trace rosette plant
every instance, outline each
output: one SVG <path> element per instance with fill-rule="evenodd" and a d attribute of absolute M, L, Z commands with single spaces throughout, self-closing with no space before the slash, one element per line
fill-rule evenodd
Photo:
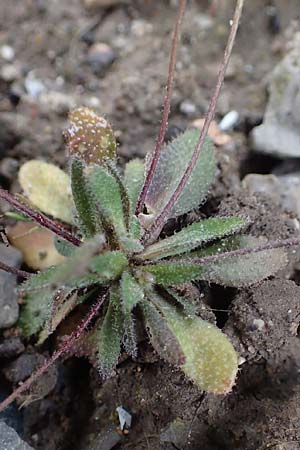
<path fill-rule="evenodd" d="M 70 314 L 84 303 L 90 308 L 89 312 L 61 344 L 46 363 L 18 388 L 0 405 L 1 410 L 24 391 L 62 355 L 75 348 L 74 353 L 88 355 L 104 377 L 112 374 L 117 364 L 122 348 L 134 358 L 138 352 L 136 322 L 141 320 L 154 348 L 162 358 L 179 368 L 201 389 L 213 393 L 224 394 L 230 391 L 235 381 L 238 368 L 238 356 L 226 335 L 213 324 L 202 319 L 197 314 L 190 297 L 195 281 L 199 280 L 237 287 L 241 287 L 258 282 L 271 275 L 284 266 L 286 262 L 284 247 L 298 243 L 294 239 L 278 242 L 267 242 L 241 233 L 247 228 L 248 220 L 241 217 L 209 217 L 185 226 L 172 235 L 166 235 L 163 228 L 169 219 L 182 216 L 203 203 L 217 173 L 213 144 L 205 137 L 212 118 L 237 29 L 243 2 L 238 0 L 234 18 L 215 90 L 202 131 L 188 130 L 172 142 L 163 145 L 169 112 L 179 31 L 186 1 L 180 0 L 171 52 L 168 84 L 161 127 L 154 152 L 147 156 L 145 163 L 136 159 L 128 162 L 123 172 L 117 167 L 116 142 L 112 128 L 106 120 L 87 108 L 78 108 L 70 114 L 70 125 L 65 134 L 69 157 L 69 175 L 51 164 L 38 161 L 29 161 L 22 166 L 19 175 L 24 197 L 15 197 L 0 189 L 0 197 L 6 200 L 18 211 L 52 232 L 56 249 L 65 258 L 60 264 L 34 274 L 10 268 L 1 262 L 1 268 L 16 273 L 26 279 L 19 287 L 23 303 L 19 325 L 26 337 L 37 337 L 37 343 L 42 344 Z"/>

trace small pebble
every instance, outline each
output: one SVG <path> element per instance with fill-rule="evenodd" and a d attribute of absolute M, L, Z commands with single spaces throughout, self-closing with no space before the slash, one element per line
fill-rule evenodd
<path fill-rule="evenodd" d="M 239 119 L 239 114 L 237 111 L 233 110 L 232 110 L 225 115 L 219 124 L 219 127 L 221 131 L 227 131 L 233 128 L 237 123 Z"/>
<path fill-rule="evenodd" d="M 7 61 L 9 61 L 9 62 L 13 60 L 15 56 L 15 52 L 13 48 L 11 46 L 7 45 L 2 45 L 0 48 L 0 56 Z"/>
<path fill-rule="evenodd" d="M 30 73 L 29 73 L 25 79 L 24 83 L 25 85 L 26 90 L 29 95 L 30 96 L 36 99 L 37 98 L 46 90 L 46 88 L 42 81 L 36 78 Z"/>
<path fill-rule="evenodd" d="M 89 63 L 92 68 L 93 72 L 98 75 L 102 75 L 105 70 L 113 63 L 116 58 L 116 55 L 113 49 L 108 45 L 104 43 L 94 43 L 90 48 L 88 52 L 87 58 L 87 62 Z"/>
<path fill-rule="evenodd" d="M 181 113 L 189 117 L 189 116 L 193 116 L 196 114 L 197 110 L 196 105 L 190 101 L 189 100 L 185 100 L 180 104 L 180 108 L 179 108 Z"/>

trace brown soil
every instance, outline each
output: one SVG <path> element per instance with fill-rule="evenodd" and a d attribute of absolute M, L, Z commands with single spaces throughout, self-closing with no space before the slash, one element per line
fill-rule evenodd
<path fill-rule="evenodd" d="M 113 378 L 102 383 L 98 373 L 82 360 L 71 359 L 58 365 L 58 376 L 55 389 L 45 398 L 29 405 L 18 417 L 23 426 L 22 436 L 37 450 L 104 450 L 115 449 L 188 450 L 295 450 L 300 448 L 300 349 L 299 336 L 300 298 L 299 275 L 293 254 L 292 262 L 283 273 L 254 287 L 239 291 L 211 286 L 201 286 L 207 294 L 201 301 L 214 308 L 217 322 L 231 338 L 243 361 L 237 383 L 232 393 L 224 398 L 203 394 L 177 370 L 161 361 L 147 342 L 143 342 L 137 361 L 126 358 L 120 364 Z M 58 90 L 67 95 L 77 104 L 93 104 L 110 119 L 118 133 L 120 162 L 137 155 L 142 156 L 152 148 L 158 126 L 167 70 L 170 35 L 175 9 L 166 1 L 152 2 L 145 0 L 123 2 L 104 9 L 88 11 L 81 1 L 10 0 L 1 5 L 0 20 L 1 24 L 0 45 L 8 44 L 14 48 L 16 56 L 13 62 L 20 72 L 15 82 L 0 80 L 0 183 L 13 191 L 17 191 L 16 173 L 21 163 L 30 158 L 42 158 L 62 165 L 66 164 L 62 132 L 66 124 L 66 111 L 26 97 L 23 86 L 25 77 L 32 69 L 49 91 Z M 239 122 L 230 145 L 217 151 L 220 173 L 202 213 L 245 214 L 253 221 L 248 231 L 255 235 L 263 235 L 272 239 L 288 237 L 295 233 L 293 217 L 264 198 L 250 197 L 240 187 L 240 177 L 248 172 L 265 173 L 281 162 L 272 158 L 263 158 L 253 154 L 247 145 L 247 135 L 250 129 L 261 120 L 266 100 L 266 76 L 284 52 L 285 32 L 293 19 L 299 17 L 299 0 L 283 1 L 254 0 L 247 3 L 227 80 L 218 106 L 217 119 L 233 108 L 240 112 Z M 185 20 L 169 132 L 174 133 L 205 113 L 227 32 L 227 21 L 232 11 L 233 1 L 221 1 L 216 17 L 208 16 L 208 0 L 190 2 Z M 92 41 L 109 43 L 116 51 L 116 61 L 98 75 L 87 62 L 87 53 Z M 118 425 L 116 408 L 122 404 L 134 417 L 129 434 L 120 438 L 115 432 Z M 277 18 L 271 23 L 266 10 L 271 3 L 275 5 L 280 23 L 280 32 L 275 35 Z M 188 118 L 179 106 L 187 99 L 195 105 L 195 111 Z M 9 352 L 9 365 L 22 350 L 18 350 Z M 11 339 L 14 334 L 13 330 L 4 336 Z M 4 373 L 10 370 L 7 362 Z"/>

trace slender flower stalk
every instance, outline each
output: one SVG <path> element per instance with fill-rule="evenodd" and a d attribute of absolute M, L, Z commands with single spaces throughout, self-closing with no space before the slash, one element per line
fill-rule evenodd
<path fill-rule="evenodd" d="M 96 302 L 92 307 L 82 322 L 72 334 L 63 342 L 58 350 L 54 352 L 52 356 L 47 360 L 43 364 L 40 368 L 35 371 L 30 377 L 7 397 L 0 405 L 0 412 L 4 410 L 8 406 L 25 391 L 39 378 L 47 371 L 49 367 L 53 365 L 57 359 L 71 349 L 71 348 L 75 343 L 81 336 L 98 312 L 100 308 L 103 304 L 106 298 L 106 294 L 101 294 L 98 298 Z"/>
<path fill-rule="evenodd" d="M 32 219 L 40 225 L 45 228 L 51 231 L 60 237 L 67 241 L 76 246 L 81 246 L 81 241 L 70 233 L 67 229 L 60 225 L 43 214 L 30 208 L 27 204 L 23 203 L 13 196 L 7 191 L 1 188 L 0 189 L 0 198 L 6 201 L 17 210 L 21 212 L 25 215 Z"/>
<path fill-rule="evenodd" d="M 143 207 L 147 193 L 149 189 L 158 162 L 165 136 L 168 124 L 168 117 L 169 117 L 171 101 L 173 92 L 174 78 L 175 69 L 180 33 L 181 26 L 186 6 L 186 0 L 180 0 L 174 28 L 170 55 L 167 86 L 163 109 L 162 119 L 160 128 L 156 143 L 156 145 L 147 175 L 139 197 L 136 209 L 136 215 L 142 212 Z"/>
<path fill-rule="evenodd" d="M 24 279 L 28 278 L 31 274 L 31 273 L 25 271 L 9 266 L 6 264 L 0 261 L 0 270 L 13 274 L 19 277 Z"/>
<path fill-rule="evenodd" d="M 143 237 L 143 242 L 155 240 L 159 235 L 164 225 L 167 220 L 172 209 L 178 199 L 184 188 L 197 162 L 208 132 L 209 127 L 214 117 L 218 98 L 222 87 L 227 66 L 230 58 L 236 35 L 242 11 L 244 0 L 237 0 L 235 11 L 223 59 L 219 71 L 216 84 L 210 103 L 208 111 L 199 139 L 198 143 L 193 154 L 185 172 L 180 181 L 176 189 L 161 213 L 156 219 L 153 224 Z"/>

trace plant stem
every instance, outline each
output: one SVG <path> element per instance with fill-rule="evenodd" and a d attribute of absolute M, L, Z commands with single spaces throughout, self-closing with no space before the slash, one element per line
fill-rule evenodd
<path fill-rule="evenodd" d="M 261 244 L 260 246 L 249 248 L 243 248 L 225 252 L 207 256 L 174 260 L 170 259 L 165 261 L 151 262 L 144 262 L 143 265 L 168 264 L 173 261 L 182 264 L 196 264 L 203 265 L 213 263 L 231 257 L 239 257 L 252 254 L 275 249 L 282 248 L 287 248 L 300 245 L 300 238 L 291 238 L 283 240 L 270 241 L 265 244 Z"/>
<path fill-rule="evenodd" d="M 15 275 L 24 279 L 28 278 L 31 274 L 31 273 L 24 271 L 18 269 L 13 267 L 9 266 L 2 262 L 0 262 L 0 270 L 2 270 Z"/>
<path fill-rule="evenodd" d="M 34 210 L 24 203 L 23 203 L 4 189 L 0 188 L 0 198 L 6 201 L 17 210 L 21 212 L 32 219 L 43 227 L 51 231 L 65 240 L 71 243 L 76 246 L 81 246 L 81 241 L 70 233 L 67 229 L 60 225 L 43 214 L 39 212 Z"/>
<path fill-rule="evenodd" d="M 27 390 L 32 384 L 35 381 L 43 375 L 47 371 L 49 367 L 53 365 L 58 358 L 65 353 L 70 350 L 70 349 L 81 335 L 90 323 L 93 318 L 95 317 L 106 298 L 106 294 L 101 294 L 98 298 L 96 302 L 92 307 L 90 311 L 77 328 L 62 344 L 58 350 L 54 352 L 50 358 L 44 362 L 42 366 L 38 369 L 22 384 L 18 388 L 13 391 L 11 395 L 6 398 L 0 405 L 0 412 L 4 410 L 8 406 L 23 392 Z"/>
<path fill-rule="evenodd" d="M 170 198 L 163 210 L 143 237 L 143 242 L 149 241 L 152 242 L 159 236 L 160 232 L 168 218 L 171 211 L 182 192 L 197 162 L 208 132 L 209 127 L 214 117 L 218 98 L 222 87 L 227 66 L 230 58 L 236 35 L 242 11 L 244 0 L 237 0 L 234 16 L 232 22 L 230 31 L 222 62 L 219 71 L 215 88 L 210 102 L 209 107 L 201 133 L 197 145 L 186 169 L 176 189 Z"/>
<path fill-rule="evenodd" d="M 176 17 L 172 40 L 170 55 L 167 84 L 165 100 L 164 101 L 163 111 L 161 124 L 158 136 L 156 141 L 156 145 L 147 175 L 139 197 L 136 209 L 136 215 L 142 212 L 143 206 L 158 162 L 168 124 L 168 120 L 173 91 L 174 81 L 174 77 L 180 32 L 180 30 L 186 5 L 186 0 L 180 0 Z"/>

